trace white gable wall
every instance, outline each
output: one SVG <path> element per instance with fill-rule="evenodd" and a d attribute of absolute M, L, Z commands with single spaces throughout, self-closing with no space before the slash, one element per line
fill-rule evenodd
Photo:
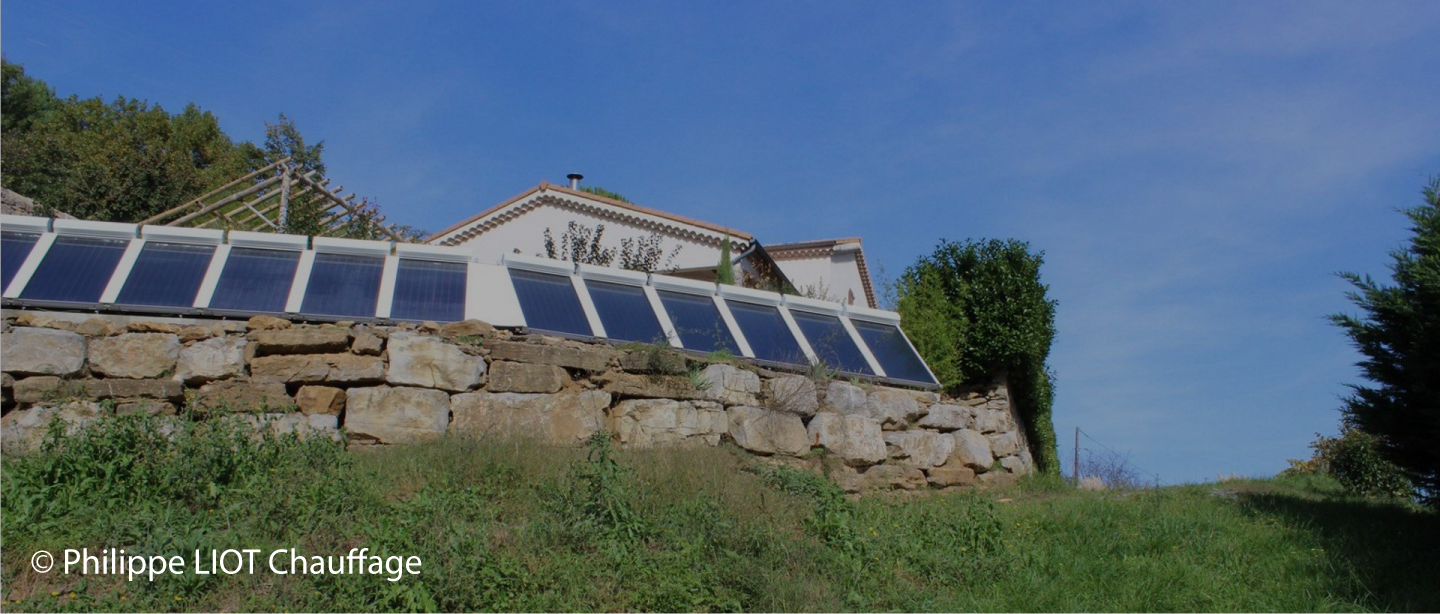
<path fill-rule="evenodd" d="M 667 255 L 678 245 L 683 247 L 669 266 L 677 268 L 712 266 L 718 262 L 720 252 L 718 244 L 706 244 L 663 229 L 646 228 L 631 222 L 604 217 L 585 211 L 546 202 L 539 205 L 457 246 L 471 251 L 483 262 L 497 262 L 517 249 L 525 256 L 544 256 L 544 233 L 547 228 L 558 245 L 570 221 L 592 228 L 604 224 L 605 230 L 601 243 L 604 247 L 617 249 L 617 267 L 622 238 L 641 239 L 658 230 L 663 239 L 661 245 Z"/>
<path fill-rule="evenodd" d="M 825 290 L 829 298 L 849 304 L 851 296 L 855 305 L 870 307 L 864 288 L 856 258 L 857 251 L 836 251 L 811 257 L 791 258 L 782 255 L 777 258 L 777 263 L 796 288 L 803 293 L 809 287 Z"/>

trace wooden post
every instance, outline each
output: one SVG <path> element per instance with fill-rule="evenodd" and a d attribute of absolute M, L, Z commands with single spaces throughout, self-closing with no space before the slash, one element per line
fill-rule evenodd
<path fill-rule="evenodd" d="M 286 227 L 288 219 L 288 211 L 292 171 L 290 166 L 287 164 L 282 166 L 283 172 L 283 179 L 281 189 L 279 208 L 279 223 L 276 229 L 282 231 Z"/>
<path fill-rule="evenodd" d="M 1079 454 L 1079 447 L 1080 429 L 1077 425 L 1075 429 L 1075 437 L 1074 458 L 1072 470 L 1074 483 L 1077 488 L 1079 485 L 1079 466 L 1078 462 Z"/>

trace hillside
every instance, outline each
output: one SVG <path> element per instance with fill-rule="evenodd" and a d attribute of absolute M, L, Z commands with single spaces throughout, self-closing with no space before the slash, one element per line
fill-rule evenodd
<path fill-rule="evenodd" d="M 348 451 L 329 440 L 251 439 L 243 428 L 218 420 L 182 423 L 176 434 L 160 437 L 158 418 L 130 416 L 109 421 L 44 453 L 3 459 L 3 607 L 8 611 L 59 610 L 943 610 L 947 611 L 1162 610 L 1434 610 L 1440 607 L 1435 553 L 1440 545 L 1440 518 L 1402 506 L 1345 500 L 1322 480 L 1238 481 L 1125 492 L 1079 492 L 1045 481 L 1023 482 L 1005 491 L 916 494 L 850 499 L 812 474 L 760 464 L 726 448 L 614 452 L 601 440 L 588 450 L 547 448 L 525 442 L 449 438 L 429 444 Z M 305 554 L 336 555 L 358 546 L 423 559 L 422 573 L 393 583 L 377 577 L 294 575 L 182 576 L 127 583 L 122 578 L 33 573 L 30 553 L 83 546 L 151 553 L 233 548 L 296 548 Z"/>

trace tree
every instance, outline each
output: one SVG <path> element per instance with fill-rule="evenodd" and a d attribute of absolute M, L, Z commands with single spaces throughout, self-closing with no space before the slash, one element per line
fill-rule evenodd
<path fill-rule="evenodd" d="M 571 262 L 601 266 L 610 266 L 616 255 L 616 249 L 603 247 L 601 243 L 605 228 L 603 224 L 598 225 L 594 229 L 570 220 L 558 243 L 553 237 L 549 228 L 544 230 L 544 257 Z"/>
<path fill-rule="evenodd" d="M 600 224 L 593 228 L 571 220 L 557 242 L 550 229 L 545 229 L 543 237 L 545 253 L 541 255 L 548 258 L 600 266 L 612 266 L 618 255 L 620 269 L 651 272 L 668 267 L 683 246 L 677 245 L 667 255 L 661 235 L 653 232 L 645 237 L 622 239 L 620 249 L 602 246 L 605 225 Z"/>
<path fill-rule="evenodd" d="M 57 102 L 52 88 L 40 81 L 26 75 L 22 66 L 5 61 L 0 61 L 3 66 L 3 95 L 0 95 L 0 109 L 3 109 L 3 121 L 0 121 L 0 130 L 7 134 L 28 130 L 35 121 L 53 108 Z"/>
<path fill-rule="evenodd" d="M 728 236 L 722 242 L 716 276 L 717 283 L 729 285 L 735 285 L 736 280 L 732 261 L 730 240 Z"/>
<path fill-rule="evenodd" d="M 1004 372 L 1024 421 L 1037 466 L 1045 472 L 1058 472 L 1059 465 L 1052 420 L 1053 378 L 1046 365 L 1054 335 L 1055 301 L 1047 297 L 1048 288 L 1039 277 L 1044 253 L 1031 253 L 1027 243 L 1013 240 L 966 241 L 961 243 L 942 240 L 935 250 L 907 269 L 896 282 L 897 310 L 902 315 L 902 326 L 945 388 L 954 390 Z"/>
<path fill-rule="evenodd" d="M 1392 252 L 1390 266 L 1394 285 L 1381 285 L 1367 275 L 1345 272 L 1338 275 L 1356 288 L 1346 295 L 1363 313 L 1359 316 L 1337 314 L 1330 316 L 1364 357 L 1357 365 L 1371 385 L 1355 384 L 1343 410 L 1346 420 L 1375 437 L 1381 454 L 1399 467 L 1419 487 L 1430 505 L 1440 508 L 1440 447 L 1435 444 L 1440 435 L 1440 175 L 1423 188 L 1423 203 L 1403 211 L 1412 223 L 1409 245 Z"/>

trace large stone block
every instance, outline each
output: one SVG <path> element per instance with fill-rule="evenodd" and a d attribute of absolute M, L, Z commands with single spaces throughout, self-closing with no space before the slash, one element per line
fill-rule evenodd
<path fill-rule="evenodd" d="M 250 330 L 272 330 L 289 329 L 294 325 L 288 320 L 271 316 L 263 315 L 252 316 L 247 322 L 247 325 Z"/>
<path fill-rule="evenodd" d="M 1013 430 L 986 436 L 990 441 L 993 454 L 997 457 L 1009 456 L 1018 452 L 1021 446 L 1018 434 Z"/>
<path fill-rule="evenodd" d="M 923 409 L 917 401 L 908 391 L 881 388 L 875 390 L 867 395 L 864 413 L 884 425 L 897 426 L 907 425 L 909 421 L 922 415 Z"/>
<path fill-rule="evenodd" d="M 346 401 L 346 394 L 344 390 L 332 387 L 307 385 L 300 387 L 295 396 L 295 404 L 301 413 L 308 415 L 320 414 L 338 416 L 343 411 Z"/>
<path fill-rule="evenodd" d="M 951 464 L 968 467 L 979 473 L 989 471 L 995 460 L 989 439 L 979 432 L 969 429 L 962 429 L 949 434 L 955 441 L 955 446 Z"/>
<path fill-rule="evenodd" d="M 819 410 L 818 395 L 814 381 L 807 377 L 795 376 L 782 376 L 764 381 L 765 405 L 769 408 L 808 417 L 813 415 Z"/>
<path fill-rule="evenodd" d="M 611 423 L 622 444 L 640 447 L 687 444 L 717 445 L 727 428 L 726 413 L 721 404 L 709 401 L 678 401 L 666 399 L 632 399 L 619 402 L 610 412 Z"/>
<path fill-rule="evenodd" d="M 112 398 L 143 398 L 177 400 L 183 399 L 185 388 L 178 382 L 167 380 L 105 379 L 101 380 L 67 380 L 52 376 L 40 376 L 17 380 L 14 391 L 15 400 L 24 403 L 51 403 L 73 400 L 100 400 Z"/>
<path fill-rule="evenodd" d="M 810 440 L 804 425 L 798 415 L 748 406 L 735 406 L 728 409 L 730 437 L 741 447 L 752 452 L 764 455 L 779 454 L 797 456 L 807 453 L 810 449 Z"/>
<path fill-rule="evenodd" d="M 827 412 L 822 412 L 813 417 L 807 427 L 807 437 L 812 444 L 821 445 L 844 461 L 847 465 L 860 466 L 878 463 L 887 458 L 887 450 L 879 422 L 865 416 L 840 414 Z"/>
<path fill-rule="evenodd" d="M 371 330 L 361 330 L 354 333 L 350 350 L 354 353 L 364 355 L 378 355 L 382 352 L 384 344 L 384 339 Z"/>
<path fill-rule="evenodd" d="M 243 376 L 245 367 L 245 353 L 248 340 L 241 338 L 218 337 L 197 342 L 180 350 L 174 379 L 192 386 L 203 383 Z"/>
<path fill-rule="evenodd" d="M 940 488 L 969 485 L 975 483 L 976 475 L 973 469 L 964 466 L 948 464 L 944 466 L 929 469 L 927 473 L 927 479 L 931 485 Z"/>
<path fill-rule="evenodd" d="M 710 364 L 700 374 L 699 379 L 703 388 L 704 398 L 730 405 L 758 405 L 757 396 L 760 392 L 760 380 L 757 374 L 728 364 Z"/>
<path fill-rule="evenodd" d="M 564 369 L 553 365 L 519 363 L 507 361 L 497 361 L 490 366 L 487 390 L 495 392 L 544 393 L 558 392 L 569 380 L 568 375 Z"/>
<path fill-rule="evenodd" d="M 968 406 L 945 404 L 930 405 L 927 415 L 919 421 L 918 426 L 925 428 L 930 428 L 945 432 L 968 428 L 972 427 L 973 421 L 972 410 Z"/>
<path fill-rule="evenodd" d="M 272 412 L 289 408 L 293 403 L 287 392 L 284 384 L 276 382 L 258 382 L 234 380 L 225 380 L 204 385 L 197 391 L 194 401 L 198 409 L 210 411 L 225 410 L 240 412 Z"/>
<path fill-rule="evenodd" d="M 604 390 L 623 398 L 664 398 L 686 400 L 705 398 L 705 394 L 688 376 L 664 375 L 650 375 L 612 372 L 603 374 L 594 379 Z"/>
<path fill-rule="evenodd" d="M 984 433 L 994 433 L 1008 430 L 1013 426 L 1008 410 L 981 408 L 975 408 L 974 429 Z"/>
<path fill-rule="evenodd" d="M 448 339 L 472 339 L 476 341 L 481 341 L 491 338 L 494 334 L 493 326 L 483 321 L 472 319 L 448 323 L 440 327 L 440 334 Z"/>
<path fill-rule="evenodd" d="M 30 409 L 13 411 L 0 418 L 0 445 L 6 453 L 22 453 L 36 450 L 42 442 L 52 420 L 57 418 L 66 424 L 66 432 L 71 433 L 107 414 L 98 403 L 91 401 L 73 401 L 56 405 L 31 407 Z"/>
<path fill-rule="evenodd" d="M 867 396 L 863 388 L 836 380 L 829 383 L 826 389 L 825 402 L 828 407 L 839 413 L 851 415 L 858 414 L 864 415 Z"/>
<path fill-rule="evenodd" d="M 896 431 L 884 433 L 884 439 L 890 447 L 890 457 L 904 464 L 927 468 L 944 464 L 954 450 L 954 440 L 950 435 L 920 430 Z"/>
<path fill-rule="evenodd" d="M 29 375 L 53 375 L 62 376 L 75 374 L 84 367 L 86 355 L 86 339 L 78 333 L 42 328 L 17 327 L 0 336 L 0 366 L 4 371 L 18 376 Z"/>
<path fill-rule="evenodd" d="M 451 403 L 454 414 L 453 426 L 456 432 L 474 436 L 489 436 L 534 438 L 553 443 L 567 445 L 580 443 L 605 426 L 605 410 L 609 405 L 611 397 L 608 393 L 599 391 L 587 391 L 579 393 L 539 394 L 478 392 L 454 395 Z"/>
<path fill-rule="evenodd" d="M 506 341 L 501 341 L 487 345 L 491 350 L 491 360 L 508 360 L 517 362 L 537 364 L 546 364 L 595 372 L 606 371 L 616 351 L 602 346 L 580 347 L 545 345 Z"/>
<path fill-rule="evenodd" d="M 92 371 L 114 378 L 150 378 L 166 376 L 174 372 L 180 349 L 179 341 L 176 335 L 167 333 L 129 333 L 94 340 L 90 343 L 89 360 Z"/>
<path fill-rule="evenodd" d="M 388 339 L 389 368 L 385 380 L 391 384 L 419 386 L 457 392 L 469 390 L 478 386 L 484 381 L 486 366 L 483 357 L 468 355 L 458 347 L 431 336 L 424 336 L 411 332 L 393 332 Z"/>
<path fill-rule="evenodd" d="M 925 475 L 919 468 L 893 465 L 876 465 L 865 470 L 860 475 L 861 489 L 866 490 L 914 490 L 927 487 L 927 480 Z"/>
<path fill-rule="evenodd" d="M 1018 456 L 1007 456 L 1000 459 L 1000 464 L 1005 470 L 1018 475 L 1024 475 L 1029 472 L 1023 460 Z"/>
<path fill-rule="evenodd" d="M 347 405 L 344 425 L 351 439 L 391 444 L 413 442 L 436 438 L 445 433 L 448 426 L 451 407 L 450 398 L 444 391 L 419 388 L 381 386 L 350 389 L 347 394 Z"/>
<path fill-rule="evenodd" d="M 335 327 L 265 329 L 249 333 L 250 340 L 255 344 L 255 355 L 260 356 L 286 354 L 314 354 L 340 352 L 349 348 L 349 329 Z"/>
<path fill-rule="evenodd" d="M 305 383 L 379 383 L 385 379 L 385 364 L 379 357 L 342 354 L 303 355 L 281 355 L 257 357 L 251 360 L 251 377 L 258 382 Z"/>

